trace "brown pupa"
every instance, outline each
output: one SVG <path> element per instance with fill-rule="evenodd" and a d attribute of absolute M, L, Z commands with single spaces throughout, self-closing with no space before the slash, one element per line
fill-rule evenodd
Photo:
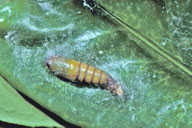
<path fill-rule="evenodd" d="M 62 78 L 68 79 L 69 80 L 73 82 L 75 81 L 84 82 L 91 84 L 91 83 L 96 86 L 100 86 L 108 90 L 113 94 L 115 95 L 122 96 L 123 94 L 123 89 L 122 91 L 121 86 L 118 85 L 116 80 L 115 80 L 109 75 L 103 71 L 99 69 L 84 63 L 71 59 L 60 56 L 52 56 L 51 58 L 47 59 L 46 63 L 49 69 L 56 75 Z"/>

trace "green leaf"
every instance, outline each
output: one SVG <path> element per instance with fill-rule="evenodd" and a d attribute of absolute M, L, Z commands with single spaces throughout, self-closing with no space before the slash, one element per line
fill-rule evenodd
<path fill-rule="evenodd" d="M 5 0 L 1 0 L 0 3 L 0 17 L 1 15 L 0 20 L 0 32 L 3 33 L 8 30 L 9 30 L 12 25 L 13 23 L 14 25 L 15 20 L 18 20 L 24 16 L 22 15 L 26 13 L 22 13 L 22 11 L 24 12 L 26 11 L 26 7 L 25 2 L 26 0 L 13 1 Z"/>
<path fill-rule="evenodd" d="M 114 5 L 109 3 L 111 2 L 102 1 L 104 0 L 97 0 L 100 1 L 103 6 L 95 4 L 98 6 L 96 11 L 101 11 L 102 15 L 109 17 L 112 21 L 116 23 L 120 26 L 127 31 L 128 34 L 132 34 L 129 37 L 131 38 L 136 41 L 136 43 L 152 56 L 160 63 L 165 63 L 164 66 L 173 72 L 176 72 L 179 76 L 184 78 L 191 82 L 192 74 L 192 72 L 190 68 L 191 66 L 190 64 L 192 60 L 188 61 L 189 63 L 184 62 L 186 58 L 184 56 L 182 59 L 181 55 L 176 56 L 169 52 L 173 50 L 174 47 L 176 49 L 173 43 L 168 46 L 162 47 L 161 45 L 165 43 L 170 43 L 166 41 L 171 39 L 174 38 L 170 36 L 172 31 L 168 32 L 165 27 L 167 27 L 168 23 L 167 19 L 165 19 L 165 15 L 161 16 L 162 12 L 158 15 L 155 15 L 154 12 L 158 14 L 160 10 L 157 10 L 155 3 L 156 2 L 151 2 L 151 0 L 147 1 L 144 1 L 141 3 L 137 1 L 131 2 L 125 2 L 128 5 L 134 5 L 134 6 L 128 7 L 125 6 L 121 4 L 118 4 Z M 164 18 L 165 20 L 162 20 L 158 18 Z M 138 8 L 139 6 L 139 9 L 135 8 L 136 5 Z M 124 2 L 124 0 L 122 0 L 120 3 Z M 115 12 L 113 14 L 109 11 Z M 144 12 L 147 14 L 143 15 L 143 13 Z M 163 27 L 163 24 L 167 24 L 165 25 Z M 161 8 L 165 8 L 165 5 L 164 7 Z M 108 8 L 110 11 L 107 10 Z M 188 45 L 184 46 L 187 47 Z M 106 7 L 107 9 L 104 8 Z M 167 48 L 168 50 L 165 49 Z"/>
<path fill-rule="evenodd" d="M 43 126 L 44 127 L 61 127 L 61 125 L 60 125 L 51 119 L 40 111 L 35 108 L 35 107 L 31 105 L 22 98 L 2 77 L 0 77 L 0 97 L 1 95 L 0 104 L 0 121 L 2 121 L 10 123 L 24 125 L 24 126 L 37 127 Z"/>
<path fill-rule="evenodd" d="M 190 81 L 191 64 L 190 39 L 186 34 L 184 39 L 190 41 L 182 46 L 190 49 L 184 52 L 176 46 L 181 45 L 179 41 L 176 42 L 174 36 L 171 38 L 167 37 L 171 32 L 174 27 L 169 24 L 170 18 L 168 14 L 175 11 L 171 10 L 174 3 L 168 1 L 160 5 L 148 0 L 144 2 L 138 1 L 133 2 L 127 1 L 116 2 L 110 1 L 98 1 L 104 10 L 98 10 L 105 15 L 104 11 L 110 14 L 109 19 L 99 17 L 91 13 L 89 9 L 83 8 L 82 5 L 90 7 L 95 5 L 85 1 L 65 0 L 51 1 L 46 0 L 42 1 L 22 1 L 27 7 L 26 11 L 21 11 L 23 17 L 20 18 L 16 17 L 12 19 L 12 24 L 9 29 L 5 31 L 0 42 L 0 61 L 0 74 L 8 80 L 11 85 L 57 115 L 66 120 L 82 127 L 95 127 L 93 128 L 108 127 L 113 128 L 122 127 L 190 127 L 192 120 L 190 112 L 192 108 L 191 103 L 192 99 L 191 94 L 192 84 L 185 81 L 171 72 L 186 74 L 182 77 Z M 117 80 L 123 88 L 125 95 L 123 99 L 111 95 L 108 91 L 97 88 L 78 87 L 78 83 L 72 83 L 68 81 L 63 81 L 59 79 L 51 73 L 45 64 L 46 59 L 55 55 L 60 55 L 90 64 L 103 70 L 109 74 Z M 165 5 L 168 12 L 161 13 L 161 8 Z M 170 43 L 160 46 L 166 38 Z M 169 70 L 166 70 L 162 63 L 167 64 Z M 154 44 L 150 48 L 146 45 Z M 121 20 L 117 22 L 116 17 Z M 153 50 L 157 48 L 159 52 Z M 184 11 L 186 6 L 183 5 Z M 182 14 L 177 17 L 184 16 Z M 189 22 L 186 26 L 190 26 Z"/>

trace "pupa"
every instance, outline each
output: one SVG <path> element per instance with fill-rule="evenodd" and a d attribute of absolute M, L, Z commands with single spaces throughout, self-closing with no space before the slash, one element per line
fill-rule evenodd
<path fill-rule="evenodd" d="M 99 87 L 99 86 L 105 89 L 110 91 L 113 95 L 121 96 L 123 95 L 123 91 L 121 87 L 117 82 L 117 81 L 113 79 L 110 75 L 99 69 L 95 67 L 89 65 L 85 63 L 61 56 L 53 56 L 46 60 L 46 63 L 48 67 L 55 75 L 69 80 L 73 82 L 77 81 L 80 82 L 85 82 L 89 84 L 93 84 L 94 86 Z"/>

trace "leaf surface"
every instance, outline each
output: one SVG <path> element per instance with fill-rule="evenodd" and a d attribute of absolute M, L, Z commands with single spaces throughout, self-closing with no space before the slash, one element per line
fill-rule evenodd
<path fill-rule="evenodd" d="M 51 119 L 43 113 L 35 108 L 35 107 L 31 105 L 22 98 L 2 77 L 0 77 L 0 100 L 0 120 L 6 122 L 16 124 L 33 127 L 43 127 L 41 126 L 48 127 L 61 127 L 61 125 L 60 125 Z"/>
<path fill-rule="evenodd" d="M 173 126 L 187 127 L 191 126 L 191 91 L 192 87 L 190 82 L 186 82 L 169 71 L 172 69 L 177 70 L 178 66 L 173 65 L 167 70 L 160 64 L 165 62 L 162 58 L 158 59 L 159 55 L 152 58 L 148 55 L 155 52 L 150 52 L 146 55 L 146 46 L 140 47 L 135 44 L 141 44 L 140 36 L 134 37 L 127 31 L 122 31 L 118 24 L 113 24 L 113 20 L 107 20 L 91 13 L 88 9 L 83 8 L 81 5 L 88 6 L 88 3 L 74 0 L 60 0 L 52 2 L 44 0 L 45 1 L 25 1 L 26 7 L 22 13 L 23 17 L 19 18 L 13 18 L 13 22 L 4 34 L 0 43 L 0 60 L 0 74 L 8 80 L 10 84 L 40 104 L 66 120 L 77 125 L 84 127 L 95 127 L 93 128 L 108 127 L 112 128 L 121 127 L 166 127 Z M 84 62 L 99 68 L 109 74 L 117 80 L 123 88 L 125 95 L 123 99 L 111 95 L 108 91 L 97 88 L 78 87 L 78 83 L 73 83 L 66 81 L 62 81 L 51 73 L 45 64 L 46 59 L 53 55 L 58 55 Z M 129 1 L 117 2 L 110 2 L 97 1 L 103 6 L 112 14 L 122 18 L 125 23 L 129 24 L 141 34 L 146 36 L 156 42 L 157 46 L 161 45 L 164 36 L 170 34 L 166 26 L 170 25 L 165 21 L 161 21 L 162 17 L 168 16 L 151 10 L 159 9 L 154 5 L 148 5 L 149 0 L 147 3 L 133 2 L 131 5 Z M 174 43 L 179 44 L 170 38 L 171 43 L 163 48 L 173 55 L 177 53 L 172 59 L 181 65 L 185 65 L 190 74 L 190 66 L 191 60 L 189 59 L 191 55 L 190 51 L 186 51 L 183 55 L 175 49 L 171 49 Z M 131 13 L 124 12 L 120 13 L 122 7 L 133 9 Z M 144 17 L 145 12 L 153 18 Z M 134 12 L 135 6 L 138 11 Z M 190 80 L 190 75 L 186 78 Z M 169 5 L 168 1 L 165 5 Z M 143 9 L 147 11 L 139 11 Z M 160 14 L 163 16 L 156 16 Z"/>

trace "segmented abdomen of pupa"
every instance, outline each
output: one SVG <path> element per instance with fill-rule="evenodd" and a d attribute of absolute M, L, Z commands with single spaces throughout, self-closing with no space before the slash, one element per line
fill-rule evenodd
<path fill-rule="evenodd" d="M 113 94 L 122 95 L 123 93 L 122 89 L 121 88 L 113 78 L 103 71 L 99 69 L 82 62 L 67 58 L 60 56 L 53 56 L 46 61 L 46 62 L 50 70 L 56 75 L 63 78 L 67 79 L 71 81 L 78 81 L 83 82 L 83 81 L 89 84 L 91 83 L 97 86 L 99 85 L 104 87 L 108 90 L 110 90 Z"/>

